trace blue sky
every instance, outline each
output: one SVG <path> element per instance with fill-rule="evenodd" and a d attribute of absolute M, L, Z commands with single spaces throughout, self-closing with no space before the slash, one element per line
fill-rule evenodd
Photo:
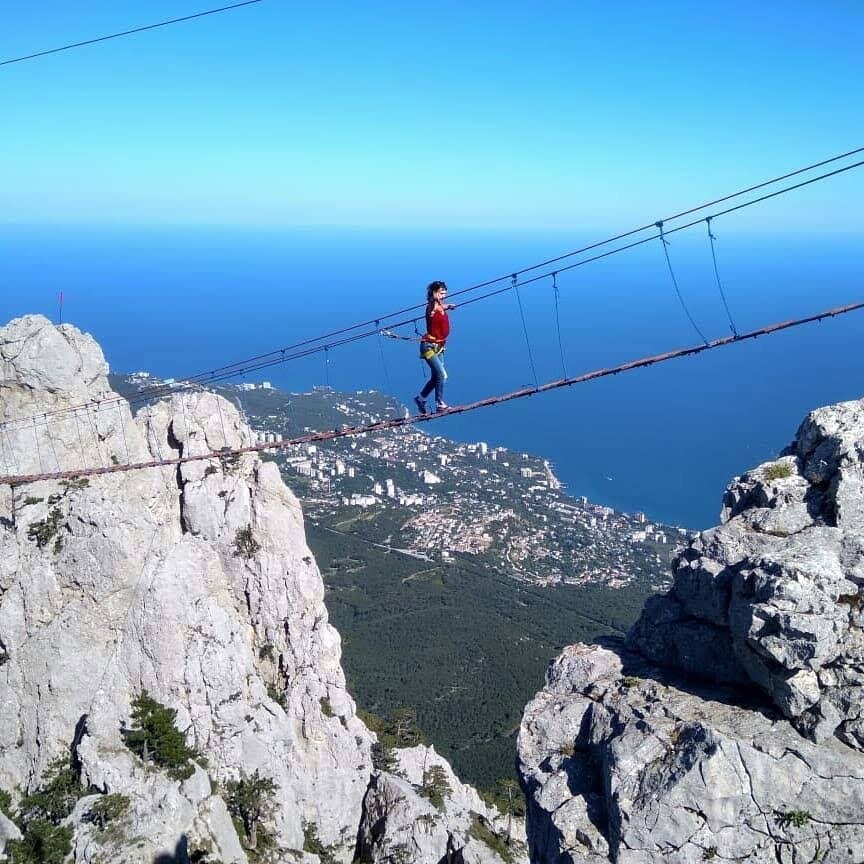
<path fill-rule="evenodd" d="M 150 32 L 0 68 L 2 221 L 22 223 L 124 223 L 606 230 L 623 229 L 864 143 L 861 43 L 864 6 L 859 0 L 690 3 L 479 2 L 306 4 L 266 0 L 253 6 Z M 0 60 L 202 10 L 219 2 L 6 0 L 0 22 Z M 785 198 L 783 205 L 739 214 L 738 229 L 855 232 L 863 227 L 864 168 Z"/>

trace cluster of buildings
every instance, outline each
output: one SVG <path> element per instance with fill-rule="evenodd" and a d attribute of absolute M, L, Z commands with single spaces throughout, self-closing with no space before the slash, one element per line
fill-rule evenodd
<path fill-rule="evenodd" d="M 644 513 L 627 514 L 589 501 L 586 496 L 571 498 L 564 492 L 548 461 L 481 442 L 462 443 L 429 435 L 411 426 L 386 432 L 366 433 L 332 441 L 288 447 L 276 456 L 284 470 L 304 480 L 298 492 L 315 518 L 336 523 L 350 507 L 372 511 L 372 519 L 364 519 L 364 531 L 375 531 L 375 509 L 397 517 L 387 519 L 387 534 L 366 538 L 386 542 L 427 557 L 482 556 L 486 562 L 515 577 L 541 584 L 601 582 L 613 588 L 642 577 L 661 583 L 668 571 L 668 562 L 684 531 L 650 524 Z M 365 425 L 387 415 L 387 409 L 365 393 L 362 399 L 334 392 L 332 409 L 353 425 Z M 270 414 L 257 435 L 260 442 L 280 442 L 285 427 L 279 414 Z M 315 399 L 327 398 L 326 392 L 315 391 Z M 328 428 L 323 419 L 317 428 Z"/>

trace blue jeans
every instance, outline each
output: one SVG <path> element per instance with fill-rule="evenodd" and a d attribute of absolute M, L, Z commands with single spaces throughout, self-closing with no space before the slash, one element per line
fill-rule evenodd
<path fill-rule="evenodd" d="M 423 358 L 430 368 L 431 372 L 430 380 L 426 383 L 422 390 L 420 395 L 422 399 L 426 399 L 434 389 L 437 404 L 443 404 L 444 384 L 447 378 L 447 373 L 443 363 L 443 357 L 441 353 L 428 358 Z"/>

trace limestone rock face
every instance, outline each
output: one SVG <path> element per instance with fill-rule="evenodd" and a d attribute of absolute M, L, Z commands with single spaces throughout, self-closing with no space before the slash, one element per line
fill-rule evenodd
<path fill-rule="evenodd" d="M 519 765 L 529 800 L 528 833 L 533 861 L 685 862 L 707 860 L 863 862 L 864 852 L 864 402 L 851 402 L 812 411 L 781 458 L 734 479 L 725 493 L 721 525 L 698 535 L 673 564 L 673 589 L 649 600 L 624 645 L 613 650 L 573 645 L 549 669 L 546 687 L 526 709 L 519 740 Z"/>
<path fill-rule="evenodd" d="M 484 802 L 473 788 L 460 782 L 447 762 L 430 747 L 419 746 L 395 751 L 397 765 L 395 774 L 382 774 L 374 780 L 366 794 L 358 845 L 359 859 L 370 864 L 401 861 L 417 864 L 439 864 L 442 860 L 470 864 L 492 864 L 501 860 L 502 851 L 513 864 L 527 861 L 524 821 L 503 816 Z M 434 787 L 438 790 L 440 797 L 431 792 Z"/>
<path fill-rule="evenodd" d="M 621 649 L 614 652 L 597 646 L 571 646 L 567 653 L 580 655 L 580 663 L 567 663 L 526 708 L 519 736 L 518 763 L 528 798 L 528 834 L 532 861 L 598 864 L 602 862 L 696 864 L 708 860 L 762 862 L 838 862 L 858 864 L 864 859 L 864 757 L 835 739 L 820 746 L 802 737 L 787 721 L 765 714 L 758 703 L 742 702 L 740 690 L 716 685 L 698 686 L 685 676 L 670 674 Z"/>
<path fill-rule="evenodd" d="M 111 832 L 99 830 L 88 815 L 96 797 L 81 798 L 68 822 L 74 829 L 74 860 L 83 864 L 203 860 L 246 863 L 248 856 L 218 788 L 256 771 L 276 786 L 267 828 L 277 845 L 272 861 L 318 860 L 308 849 L 311 828 L 333 861 L 352 861 L 370 780 L 372 735 L 357 717 L 340 665 L 340 637 L 328 622 L 321 576 L 306 544 L 300 503 L 283 483 L 275 465 L 247 455 L 61 482 L 42 481 L 16 487 L 0 484 L 0 787 L 15 798 L 38 787 L 52 759 L 72 752 L 85 790 L 127 796 L 130 808 Z M 40 316 L 26 316 L 0 329 L 0 474 L 27 474 L 177 457 L 250 444 L 253 436 L 231 403 L 209 392 L 182 390 L 131 415 L 129 404 L 110 391 L 104 357 L 94 340 L 68 325 L 56 327 Z M 189 779 L 178 782 L 130 753 L 120 731 L 130 725 L 132 701 L 144 690 L 176 712 L 176 726 L 204 759 Z M 18 830 L 0 815 L 0 849 Z M 437 858 L 447 852 L 444 836 Z M 381 786 L 396 780 L 375 777 Z"/>

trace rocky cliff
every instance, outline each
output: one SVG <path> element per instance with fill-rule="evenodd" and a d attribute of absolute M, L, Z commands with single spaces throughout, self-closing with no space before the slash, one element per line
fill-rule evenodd
<path fill-rule="evenodd" d="M 734 479 L 724 495 L 721 525 L 698 536 L 674 563 L 672 590 L 649 600 L 624 644 L 571 646 L 549 667 L 545 687 L 525 709 L 518 745 L 519 766 L 528 799 L 528 831 L 532 862 L 637 863 L 714 861 L 864 863 L 864 426 L 864 400 L 823 408 L 808 415 L 782 457 Z"/>
<path fill-rule="evenodd" d="M 248 455 L 75 480 L 0 487 L 0 857 L 7 842 L 21 861 L 49 860 L 50 831 L 68 830 L 75 862 L 166 862 L 327 861 L 498 862 L 504 819 L 457 781 L 442 758 L 425 748 L 396 755 L 397 774 L 374 769 L 371 754 L 374 737 L 357 717 L 340 664 L 340 637 L 328 623 L 321 577 L 305 542 L 302 512 L 273 464 Z M 56 327 L 40 316 L 26 316 L 0 329 L 0 474 L 26 474 L 188 455 L 251 443 L 251 433 L 232 404 L 206 391 L 177 393 L 132 415 L 127 402 L 112 402 L 104 357 L 94 340 L 68 325 Z M 188 769 L 169 771 L 159 764 L 153 737 L 138 750 L 130 743 L 141 729 L 141 699 L 145 694 L 168 711 L 189 755 Z M 444 799 L 432 804 L 423 783 L 436 763 L 449 781 Z M 57 787 L 61 764 L 71 777 L 62 794 L 67 813 L 33 794 Z M 522 861 L 516 845 L 504 846 L 501 854 Z M 55 413 L 87 402 L 87 409 Z"/>

